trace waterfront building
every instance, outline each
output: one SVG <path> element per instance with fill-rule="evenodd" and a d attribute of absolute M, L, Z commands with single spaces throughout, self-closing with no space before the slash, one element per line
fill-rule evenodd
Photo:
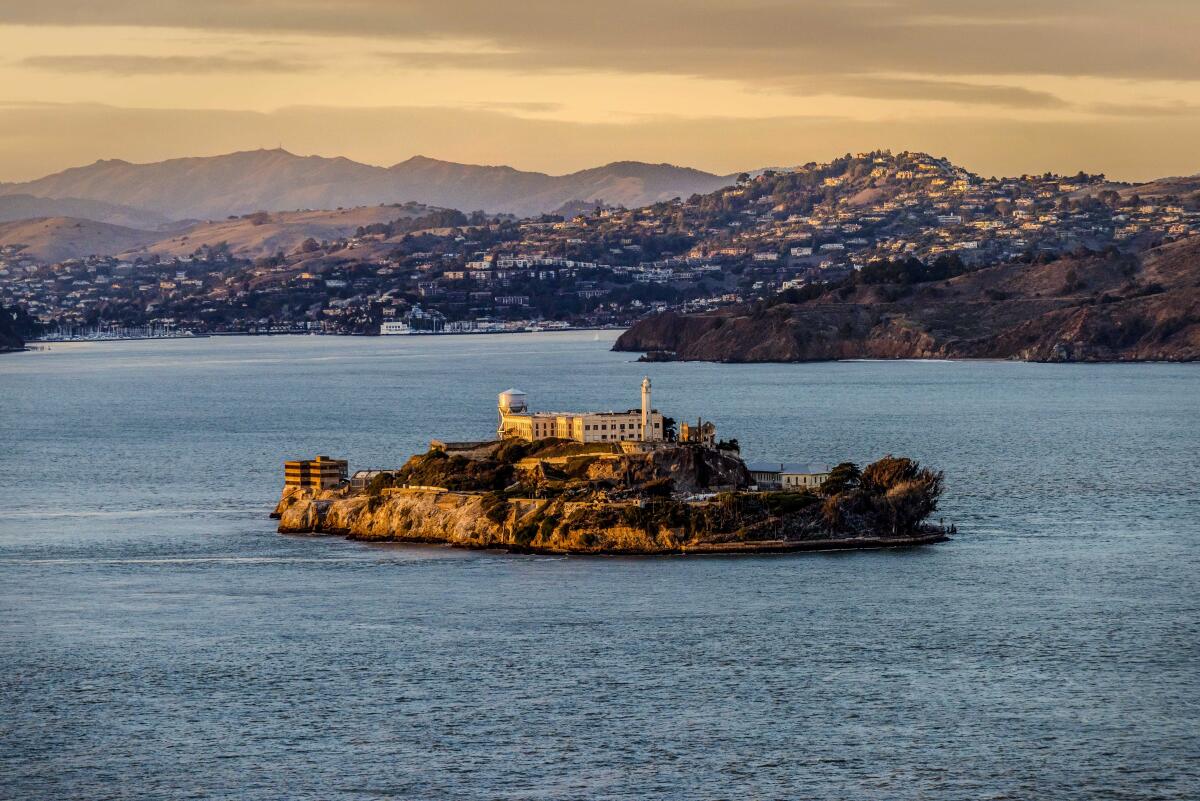
<path fill-rule="evenodd" d="M 382 322 L 380 330 L 380 335 L 407 335 L 413 333 L 412 329 L 406 321 L 397 321 L 393 320 Z"/>
<path fill-rule="evenodd" d="M 348 461 L 333 459 L 327 456 L 320 455 L 312 460 L 292 460 L 284 462 L 285 474 L 285 485 L 291 487 L 300 487 L 322 489 L 334 487 L 346 481 L 348 470 Z"/>
<path fill-rule="evenodd" d="M 641 408 L 624 411 L 592 412 L 533 412 L 529 410 L 526 393 L 516 389 L 510 389 L 498 395 L 498 437 L 530 441 L 549 438 L 569 439 L 584 443 L 636 441 L 654 442 L 664 439 L 663 415 L 651 407 L 651 382 L 647 376 L 641 384 Z"/>

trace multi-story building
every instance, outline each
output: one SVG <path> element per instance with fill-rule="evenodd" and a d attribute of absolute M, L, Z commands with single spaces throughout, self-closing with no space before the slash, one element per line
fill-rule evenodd
<path fill-rule="evenodd" d="M 533 412 L 529 410 L 526 393 L 516 389 L 510 389 L 498 395 L 498 435 L 502 438 L 514 438 L 530 441 L 549 438 L 567 439 L 584 442 L 661 441 L 664 435 L 663 415 L 651 407 L 651 385 L 648 377 L 642 383 L 642 408 L 622 411 L 572 413 L 566 412 Z"/>
<path fill-rule="evenodd" d="M 285 462 L 285 486 L 325 489 L 337 486 L 346 480 L 349 462 L 330 458 L 319 454 L 314 460 L 293 460 Z"/>

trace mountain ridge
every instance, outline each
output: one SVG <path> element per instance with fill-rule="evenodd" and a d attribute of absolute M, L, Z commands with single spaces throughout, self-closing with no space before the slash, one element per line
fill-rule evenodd
<path fill-rule="evenodd" d="M 731 178 L 675 165 L 620 161 L 561 175 L 519 170 L 505 165 L 471 165 L 418 155 L 387 167 L 366 164 L 343 157 L 302 156 L 279 148 L 240 151 L 214 156 L 191 156 L 144 163 L 109 159 L 67 169 L 29 181 L 0 184 L 0 196 L 26 195 L 50 199 L 74 198 L 142 209 L 177 219 L 211 219 L 261 211 L 282 211 L 416 202 L 434 206 L 530 216 L 550 212 L 571 201 L 603 201 L 611 205 L 639 206 L 674 197 L 709 191 L 731 183 Z"/>
<path fill-rule="evenodd" d="M 173 221 L 167 217 L 152 211 L 101 201 L 70 197 L 52 198 L 23 194 L 0 195 L 0 222 L 7 222 L 56 217 L 70 217 L 133 228 L 150 230 L 169 226 Z"/>

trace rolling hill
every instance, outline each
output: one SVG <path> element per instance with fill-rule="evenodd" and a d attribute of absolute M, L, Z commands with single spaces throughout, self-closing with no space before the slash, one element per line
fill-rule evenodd
<path fill-rule="evenodd" d="M 278 149 L 237 152 L 220 156 L 183 158 L 144 164 L 107 159 L 23 183 L 0 184 L 0 196 L 26 195 L 41 198 L 72 198 L 143 209 L 176 219 L 213 219 L 265 210 L 327 209 L 412 201 L 449 208 L 529 215 L 549 212 L 571 201 L 601 201 L 633 207 L 675 197 L 711 191 L 732 182 L 729 178 L 671 165 L 621 162 L 560 176 L 517 170 L 511 167 L 468 165 L 417 156 L 389 167 L 367 165 L 344 158 L 304 157 Z"/>
<path fill-rule="evenodd" d="M 21 245 L 23 254 L 47 263 L 96 255 L 112 255 L 141 247 L 164 237 L 165 233 L 144 230 L 90 220 L 70 217 L 49 217 L 0 223 L 0 245 Z"/>
<path fill-rule="evenodd" d="M 303 211 L 248 215 L 239 218 L 200 223 L 147 245 L 141 250 L 165 256 L 187 256 L 203 245 L 214 247 L 224 242 L 232 254 L 240 258 L 254 258 L 273 255 L 279 252 L 292 253 L 305 239 L 334 240 L 353 236 L 357 228 L 377 223 L 388 223 L 398 219 L 412 218 L 431 211 L 424 205 L 402 206 L 375 206 L 325 211 Z"/>
<path fill-rule="evenodd" d="M 22 253 L 43 262 L 53 262 L 89 256 L 145 255 L 188 256 L 203 246 L 216 247 L 224 244 L 232 256 L 247 259 L 293 252 L 307 239 L 334 240 L 353 236 L 359 227 L 416 217 L 430 212 L 431 208 L 418 204 L 400 206 L 377 206 L 319 211 L 261 213 L 210 222 L 203 222 L 167 231 L 146 230 L 68 217 L 44 218 L 0 223 L 0 245 L 23 245 Z"/>

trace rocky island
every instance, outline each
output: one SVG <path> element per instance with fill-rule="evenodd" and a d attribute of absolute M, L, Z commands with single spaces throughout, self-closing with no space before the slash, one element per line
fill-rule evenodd
<path fill-rule="evenodd" d="M 536 553 L 619 554 L 738 553 L 900 547 L 944 541 L 947 530 L 925 522 L 937 508 L 944 476 L 907 458 L 887 456 L 861 469 L 849 461 L 831 469 L 790 469 L 786 465 L 748 466 L 740 457 L 736 441 L 717 442 L 712 422 L 678 426 L 651 408 L 646 380 L 641 410 L 576 414 L 527 412 L 523 394 L 513 390 L 501 394 L 498 439 L 474 442 L 433 442 L 427 452 L 413 456 L 399 469 L 359 471 L 348 479 L 346 462 L 325 457 L 286 463 L 286 485 L 274 513 L 281 533 L 342 535 L 355 540 L 432 543 Z"/>

